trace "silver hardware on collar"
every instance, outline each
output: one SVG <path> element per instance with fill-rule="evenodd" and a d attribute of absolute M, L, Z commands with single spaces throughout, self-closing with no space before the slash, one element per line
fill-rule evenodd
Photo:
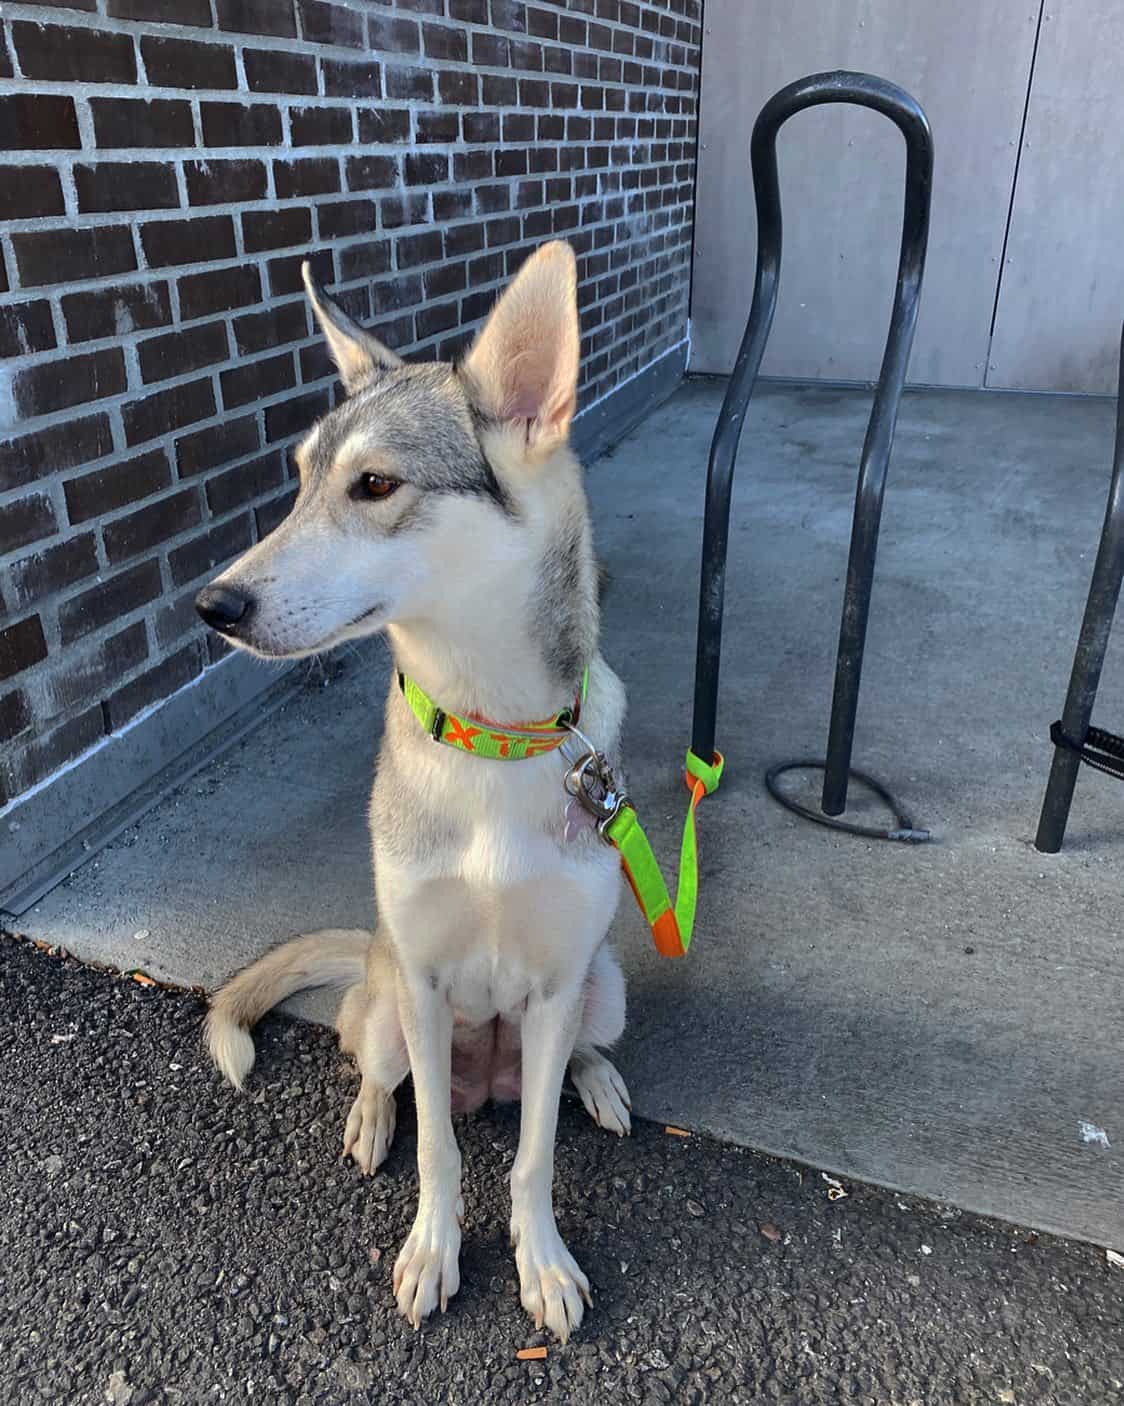
<path fill-rule="evenodd" d="M 595 819 L 599 834 L 604 838 L 606 829 L 629 799 L 618 789 L 611 769 L 604 755 L 595 749 L 577 729 L 571 727 L 571 731 L 591 749 L 572 763 L 563 780 L 564 789 Z"/>

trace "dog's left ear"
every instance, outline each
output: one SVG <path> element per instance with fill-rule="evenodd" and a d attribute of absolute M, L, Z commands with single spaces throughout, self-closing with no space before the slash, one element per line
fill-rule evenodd
<path fill-rule="evenodd" d="M 471 394 L 484 412 L 521 433 L 527 452 L 542 458 L 564 442 L 576 407 L 580 340 L 577 306 L 577 277 L 575 256 L 567 242 L 557 241 L 545 245 L 529 258 L 497 303 L 461 366 Z"/>
<path fill-rule="evenodd" d="M 302 263 L 301 271 L 307 294 L 317 321 L 327 341 L 346 392 L 350 395 L 379 370 L 402 366 L 402 360 L 358 324 L 326 293 L 313 274 L 308 260 Z"/>

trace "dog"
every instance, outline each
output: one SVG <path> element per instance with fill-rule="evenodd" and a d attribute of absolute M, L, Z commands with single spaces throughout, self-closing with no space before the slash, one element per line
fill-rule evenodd
<path fill-rule="evenodd" d="M 459 364 L 406 364 L 354 321 L 303 268 L 308 298 L 339 372 L 346 398 L 315 425 L 296 451 L 301 486 L 289 517 L 198 594 L 197 609 L 231 644 L 268 658 L 295 658 L 381 631 L 395 661 L 370 808 L 378 930 L 322 932 L 287 943 L 237 975 L 213 998 L 204 1033 L 213 1060 L 238 1089 L 255 1060 L 249 1028 L 275 1004 L 302 987 L 346 985 L 337 1024 L 342 1049 L 356 1059 L 362 1084 L 345 1123 L 344 1151 L 369 1175 L 387 1156 L 395 1128 L 395 1088 L 411 1073 L 417 1112 L 419 1197 L 415 1222 L 394 1266 L 393 1286 L 399 1312 L 415 1327 L 457 1292 L 463 1215 L 460 1157 L 450 1115 L 493 1099 L 522 1098 L 519 1144 L 511 1175 L 511 1230 L 524 1309 L 565 1343 L 591 1303 L 588 1280 L 560 1238 L 553 1209 L 553 1150 L 566 1068 L 586 1108 L 601 1127 L 623 1136 L 630 1131 L 628 1089 L 603 1052 L 622 1034 L 625 1015 L 625 980 L 607 937 L 621 888 L 618 857 L 563 789 L 565 749 L 531 741 L 520 759 L 471 755 L 472 746 L 434 745 L 452 717 L 466 739 L 494 728 L 553 741 L 580 714 L 580 729 L 618 775 L 625 689 L 599 653 L 598 572 L 580 466 L 568 444 L 580 369 L 576 261 L 569 245 L 552 241 L 524 262 Z M 437 732 L 418 721 L 417 691 L 434 704 Z"/>

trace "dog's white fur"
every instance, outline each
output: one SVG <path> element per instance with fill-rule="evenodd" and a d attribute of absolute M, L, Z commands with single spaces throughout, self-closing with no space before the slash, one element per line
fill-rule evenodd
<path fill-rule="evenodd" d="M 398 1309 L 415 1326 L 457 1291 L 462 1215 L 460 1160 L 450 1115 L 455 1051 L 471 1065 L 484 1048 L 493 1093 L 513 1087 L 512 1049 L 521 1048 L 522 1111 L 519 1147 L 511 1175 L 511 1227 L 524 1307 L 564 1341 L 581 1321 L 589 1284 L 558 1234 L 551 1200 L 558 1101 L 567 1065 L 585 1106 L 601 1125 L 623 1135 L 629 1130 L 628 1096 L 619 1074 L 597 1049 L 615 1041 L 624 1025 L 624 982 L 606 939 L 621 888 L 617 855 L 591 833 L 567 844 L 561 838 L 566 801 L 558 753 L 510 764 L 482 760 L 431 742 L 392 683 L 371 814 L 379 927 L 376 933 L 332 931 L 290 942 L 234 978 L 214 998 L 205 1036 L 218 1067 L 240 1088 L 255 1058 L 248 1027 L 278 1001 L 304 986 L 348 985 L 338 1021 L 341 1045 L 357 1059 L 363 1082 L 346 1123 L 344 1150 L 368 1173 L 385 1158 L 395 1129 L 394 1088 L 411 1072 L 417 1105 L 419 1198 L 416 1220 L 394 1268 Z M 575 259 L 567 245 L 552 243 L 526 262 L 449 384 L 420 390 L 416 418 L 452 443 L 461 432 L 466 402 L 478 413 L 476 434 L 508 507 L 470 493 L 429 493 L 408 482 L 384 503 L 354 505 L 344 491 L 360 472 L 396 476 L 395 437 L 380 418 L 380 377 L 414 374 L 309 285 L 313 304 L 360 415 L 315 476 L 309 467 L 332 429 L 330 415 L 301 446 L 302 493 L 289 520 L 225 572 L 218 583 L 253 596 L 254 616 L 234 642 L 265 654 L 305 654 L 345 638 L 385 629 L 397 664 L 447 710 L 510 722 L 551 716 L 572 699 L 576 678 L 561 681 L 536 599 L 545 563 L 565 544 L 590 651 L 582 730 L 615 760 L 625 705 L 623 687 L 597 651 L 594 567 L 581 471 L 566 442 L 577 394 L 578 344 Z M 418 522 L 395 529 L 412 510 Z"/>

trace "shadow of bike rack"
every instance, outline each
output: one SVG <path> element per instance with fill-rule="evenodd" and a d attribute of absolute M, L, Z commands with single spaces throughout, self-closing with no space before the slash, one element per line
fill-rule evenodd
<path fill-rule="evenodd" d="M 1038 851 L 1057 854 L 1062 847 L 1080 763 L 1084 761 L 1095 768 L 1124 779 L 1124 739 L 1090 725 L 1113 620 L 1124 577 L 1124 334 L 1122 330 L 1113 470 L 1103 526 L 1062 717 L 1050 727 L 1055 750 L 1035 842 Z"/>
<path fill-rule="evenodd" d="M 758 241 L 755 283 L 749 319 L 721 409 L 709 456 L 702 559 L 691 750 L 700 758 L 712 757 L 714 749 L 730 507 L 735 457 L 774 316 L 781 263 L 782 223 L 776 152 L 778 130 L 794 114 L 828 102 L 865 105 L 891 119 L 902 132 L 906 145 L 905 202 L 896 292 L 880 375 L 860 461 L 839 641 L 826 761 L 800 760 L 771 768 L 765 780 L 771 795 L 789 809 L 820 824 L 876 838 L 927 841 L 930 832 L 915 828 L 883 786 L 850 766 L 885 480 L 902 389 L 915 329 L 928 238 L 933 162 L 932 136 L 924 111 L 910 95 L 891 82 L 866 74 L 838 71 L 805 77 L 778 91 L 760 111 L 751 137 L 751 164 L 756 202 Z M 889 804 L 897 822 L 890 828 L 865 827 L 834 819 L 845 811 L 850 779 L 869 786 Z M 782 773 L 797 769 L 823 769 L 822 812 L 798 804 L 776 784 Z"/>

